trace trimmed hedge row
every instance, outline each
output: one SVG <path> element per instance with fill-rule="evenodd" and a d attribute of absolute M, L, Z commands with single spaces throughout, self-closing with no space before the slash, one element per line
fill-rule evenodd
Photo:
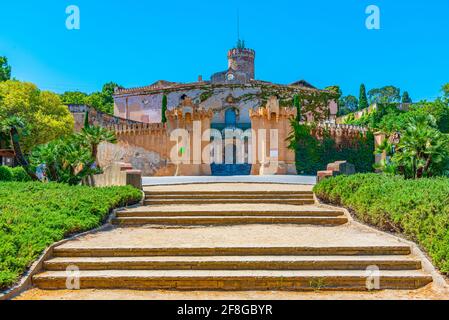
<path fill-rule="evenodd" d="M 7 166 L 0 166 L 0 181 L 5 181 L 9 182 L 13 181 L 18 182 L 24 182 L 31 181 L 31 179 L 23 167 L 16 167 L 12 168 Z"/>
<path fill-rule="evenodd" d="M 141 192 L 135 188 L 129 187 L 94 188 L 82 186 L 69 186 L 64 184 L 29 182 L 25 183 L 15 182 L 0 182 L 0 289 L 4 289 L 14 284 L 28 267 L 38 258 L 47 247 L 71 234 L 79 233 L 100 226 L 107 216 L 111 209 L 133 203 L 137 203 L 141 198 Z"/>
<path fill-rule="evenodd" d="M 325 202 L 343 206 L 353 210 L 355 215 L 359 220 L 378 227 L 384 230 L 402 233 L 422 246 L 428 253 L 437 267 L 444 273 L 449 273 L 449 178 L 444 178 L 408 180 L 395 176 L 371 174 L 360 174 L 351 176 L 340 176 L 323 180 L 315 186 L 314 191 L 319 199 Z"/>

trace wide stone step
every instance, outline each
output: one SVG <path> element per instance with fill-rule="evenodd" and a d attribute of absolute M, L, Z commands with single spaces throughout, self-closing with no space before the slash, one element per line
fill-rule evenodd
<path fill-rule="evenodd" d="M 295 246 L 289 247 L 259 247 L 255 246 L 239 247 L 59 247 L 55 248 L 53 253 L 55 257 L 146 257 L 169 256 L 350 256 L 407 255 L 411 254 L 411 250 L 409 246 L 399 245 L 389 246 L 329 246 L 299 247 Z"/>
<path fill-rule="evenodd" d="M 225 270 L 101 270 L 99 271 L 80 271 L 75 278 L 79 279 L 80 289 L 133 289 L 150 290 L 167 289 L 190 290 L 316 290 L 368 290 L 367 285 L 377 284 L 376 281 L 366 283 L 368 275 L 366 271 L 331 270 L 309 271 L 294 271 L 244 270 L 235 271 Z M 379 285 L 375 289 L 416 289 L 424 286 L 432 282 L 432 277 L 421 271 L 404 271 L 380 271 L 375 275 Z M 33 284 L 42 289 L 66 289 L 68 277 L 66 271 L 48 271 L 33 277 Z"/>
<path fill-rule="evenodd" d="M 161 257 L 77 257 L 54 258 L 45 262 L 44 266 L 46 270 L 57 271 L 64 271 L 70 266 L 75 266 L 81 270 L 203 270 L 365 270 L 371 266 L 375 266 L 381 270 L 416 270 L 421 269 L 421 262 L 408 256 L 217 256 L 199 257 L 177 256 L 165 256 Z"/>
<path fill-rule="evenodd" d="M 243 199 L 227 198 L 205 199 L 188 199 L 185 198 L 181 199 L 146 199 L 144 203 L 146 205 L 161 205 L 184 204 L 189 204 L 193 205 L 202 204 L 213 204 L 217 203 L 228 204 L 244 204 L 248 203 L 267 204 L 281 204 L 302 205 L 313 204 L 316 202 L 312 199 L 300 198 L 287 198 L 283 199 L 277 198 L 270 199 L 262 198 Z"/>
<path fill-rule="evenodd" d="M 304 199 L 313 200 L 314 198 L 313 194 L 300 194 L 296 195 L 288 194 L 226 194 L 219 193 L 215 194 L 196 194 L 176 195 L 172 194 L 158 195 L 146 195 L 145 199 L 147 200 L 174 199 L 172 200 L 185 199 L 246 199 Z"/>
<path fill-rule="evenodd" d="M 174 216 L 172 217 L 121 217 L 113 219 L 112 223 L 116 225 L 125 226 L 132 226 L 158 224 L 167 225 L 224 225 L 247 224 L 290 224 L 313 225 L 333 226 L 347 223 L 348 221 L 345 216 L 291 216 L 198 216 L 194 217 L 178 216 Z"/>
<path fill-rule="evenodd" d="M 182 211 L 178 210 L 168 211 L 170 210 L 152 210 L 150 205 L 147 210 L 141 209 L 135 211 L 131 210 L 117 212 L 117 217 L 158 217 L 156 216 L 170 217 L 181 216 L 179 217 L 194 216 L 251 216 L 286 216 L 299 217 L 297 216 L 334 217 L 343 216 L 344 212 L 340 211 L 324 210 L 304 210 L 276 211 L 260 210 L 254 211 L 246 210 L 236 211 L 238 210 L 222 211 L 209 211 L 187 210 Z"/>
<path fill-rule="evenodd" d="M 270 191 L 263 191 L 259 190 L 255 191 L 232 191 L 228 190 L 222 191 L 187 191 L 172 190 L 168 191 L 144 191 L 145 195 L 154 196 L 179 195 L 224 195 L 228 196 L 239 195 L 259 196 L 272 195 L 282 195 L 299 196 L 304 195 L 309 196 L 313 195 L 313 191 L 284 191 L 280 190 L 278 191 L 274 190 Z"/>

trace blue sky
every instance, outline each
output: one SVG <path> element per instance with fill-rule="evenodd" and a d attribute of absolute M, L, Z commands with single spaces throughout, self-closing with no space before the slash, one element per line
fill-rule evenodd
<path fill-rule="evenodd" d="M 256 50 L 256 78 L 285 84 L 303 78 L 318 87 L 339 84 L 345 93 L 358 95 L 359 84 L 364 82 L 368 89 L 391 84 L 408 91 L 414 99 L 432 99 L 439 95 L 441 85 L 449 81 L 449 0 L 420 1 L 414 0 L 326 0 L 306 1 L 300 0 L 252 1 L 246 0 L 208 1 L 191 0 L 187 1 L 101 0 L 40 1 L 28 0 L 2 0 L 0 26 L 0 55 L 8 56 L 15 78 L 36 83 L 40 88 L 61 92 L 67 90 L 96 91 L 107 81 L 115 81 L 126 87 L 146 85 L 160 79 L 184 82 L 195 81 L 200 73 L 207 80 L 212 73 L 226 69 L 226 51 L 235 44 L 237 36 L 236 17 L 239 8 L 241 19 L 241 34 L 248 46 Z M 373 3 L 381 9 L 381 30 L 368 30 L 365 26 L 365 8 Z M 81 12 L 81 30 L 67 30 L 65 26 L 66 15 L 65 8 L 70 5 L 78 5 Z"/>

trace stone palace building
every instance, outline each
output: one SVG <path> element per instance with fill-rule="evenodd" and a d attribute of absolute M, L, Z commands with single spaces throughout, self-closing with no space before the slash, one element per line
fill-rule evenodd
<path fill-rule="evenodd" d="M 227 52 L 228 66 L 226 70 L 212 74 L 210 81 L 204 81 L 200 75 L 195 83 L 180 83 L 161 80 L 149 86 L 134 88 L 116 88 L 114 95 L 114 114 L 117 119 L 124 119 L 110 126 L 116 133 L 119 141 L 117 145 L 103 145 L 100 149 L 100 161 L 103 166 L 114 161 L 128 162 L 148 176 L 193 175 L 227 175 L 296 174 L 294 151 L 288 149 L 286 140 L 291 130 L 290 121 L 296 117 L 296 110 L 293 106 L 294 95 L 301 95 L 304 110 L 301 121 L 321 121 L 320 126 L 333 126 L 338 109 L 337 103 L 333 99 L 328 101 L 318 110 L 307 109 L 307 103 L 315 96 L 328 91 L 318 89 L 303 80 L 287 85 L 282 85 L 256 79 L 255 66 L 256 52 L 244 46 L 243 42 L 239 41 L 236 47 Z M 181 146 L 179 138 L 172 138 L 177 129 L 184 129 L 188 134 Z M 349 129 L 342 126 L 338 129 L 338 135 L 350 135 Z M 167 102 L 164 124 L 162 114 L 164 98 Z M 239 133 L 240 137 L 225 136 L 230 130 Z M 210 161 L 205 161 L 204 152 L 210 155 Z M 274 159 L 276 164 L 275 169 L 271 167 Z"/>

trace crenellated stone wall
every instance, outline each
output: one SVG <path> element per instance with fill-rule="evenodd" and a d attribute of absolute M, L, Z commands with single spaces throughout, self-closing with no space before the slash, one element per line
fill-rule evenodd
<path fill-rule="evenodd" d="M 210 165 L 201 163 L 201 151 L 199 160 L 195 142 L 202 141 L 198 148 L 202 149 L 210 142 L 201 138 L 205 135 L 205 131 L 210 129 L 210 123 L 213 113 L 196 107 L 190 99 L 185 99 L 179 107 L 166 112 L 167 123 L 147 124 L 120 124 L 107 127 L 116 133 L 118 144 L 104 144 L 100 145 L 98 157 L 101 167 L 119 161 L 131 163 L 133 167 L 140 170 L 147 176 L 171 176 L 175 175 L 184 176 L 211 175 Z M 184 140 L 179 138 L 183 136 L 176 132 L 178 128 L 189 134 Z M 195 127 L 194 122 L 200 125 Z"/>

